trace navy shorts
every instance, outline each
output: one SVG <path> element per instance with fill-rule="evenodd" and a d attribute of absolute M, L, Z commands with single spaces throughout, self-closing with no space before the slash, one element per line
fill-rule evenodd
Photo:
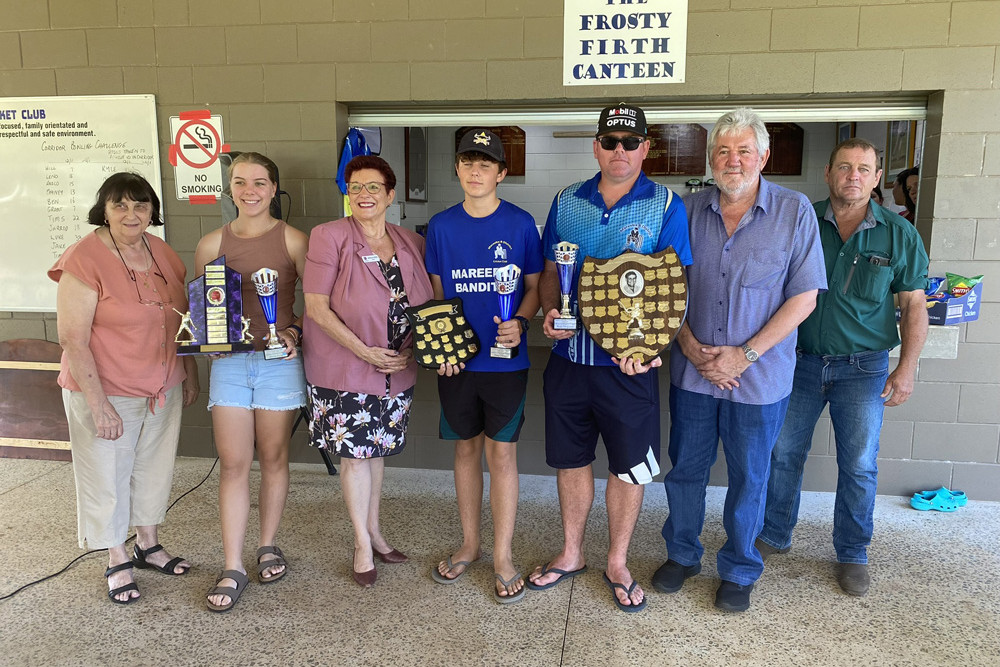
<path fill-rule="evenodd" d="M 491 439 L 500 442 L 517 442 L 523 424 L 528 370 L 506 372 L 486 372 L 464 371 L 454 376 L 438 376 L 439 394 L 442 408 L 439 431 L 441 438 L 447 440 L 468 440 L 483 433 Z"/>
<path fill-rule="evenodd" d="M 551 468 L 564 469 L 584 467 L 594 462 L 598 435 L 603 439 L 608 455 L 610 472 L 626 482 L 636 484 L 648 484 L 659 471 L 660 433 L 659 385 L 656 369 L 640 375 L 627 376 L 616 366 L 589 366 L 572 362 L 553 353 L 544 372 L 546 462 Z"/>

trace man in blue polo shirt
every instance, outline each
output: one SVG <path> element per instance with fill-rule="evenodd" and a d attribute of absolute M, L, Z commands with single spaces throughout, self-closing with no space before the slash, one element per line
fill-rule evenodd
<path fill-rule="evenodd" d="M 928 257 L 916 229 L 908 221 L 869 200 L 869 194 L 882 175 L 875 146 L 857 137 L 841 143 L 832 151 L 825 175 L 831 197 L 814 205 L 823 247 L 830 290 L 819 297 L 816 310 L 799 326 L 799 353 L 786 420 L 772 454 L 765 520 L 757 545 L 764 557 L 789 551 L 798 512 L 803 468 L 819 416 L 827 402 L 835 436 L 838 467 L 838 480 L 834 512 L 833 541 L 837 557 L 836 577 L 842 590 L 854 596 L 865 596 L 871 583 L 867 570 L 867 549 L 873 533 L 873 514 L 877 484 L 877 458 L 884 407 L 903 404 L 912 393 L 918 358 L 929 330 L 924 291 L 927 284 Z M 900 358 L 894 370 L 889 374 L 888 350 L 900 344 Z M 898 296 L 901 315 L 897 332 L 893 294 Z"/>
<path fill-rule="evenodd" d="M 716 555 L 720 583 L 714 605 L 728 612 L 748 609 L 753 585 L 763 571 L 763 561 L 753 543 L 761 527 L 771 451 L 784 418 L 794 370 L 796 328 L 814 308 L 817 292 L 826 287 L 822 253 L 811 205 L 804 195 L 770 183 L 759 175 L 769 156 L 769 136 L 762 120 L 747 107 L 722 115 L 709 135 L 708 154 L 716 186 L 686 197 L 694 262 L 688 273 L 689 313 L 671 351 L 670 428 L 669 455 L 673 466 L 664 480 L 670 510 L 662 531 L 669 559 L 654 573 L 653 584 L 658 591 L 672 593 L 680 590 L 685 579 L 700 573 L 703 550 L 699 537 L 704 523 L 706 488 L 721 438 L 727 463 L 728 485 L 723 518 L 728 539 Z"/>
<path fill-rule="evenodd" d="M 649 180 L 640 169 L 650 147 L 643 110 L 623 103 L 602 110 L 592 150 L 601 170 L 594 178 L 563 188 L 552 204 L 541 243 L 546 259 L 539 288 L 546 336 L 556 341 L 544 374 L 547 464 L 556 469 L 564 536 L 563 549 L 550 562 L 535 569 L 526 585 L 533 590 L 545 590 L 586 571 L 583 547 L 585 528 L 594 495 L 593 463 L 599 434 L 607 449 L 610 472 L 605 493 L 611 544 L 604 579 L 618 608 L 629 613 L 645 608 L 646 597 L 626 566 L 627 551 L 643 500 L 643 488 L 659 471 L 659 395 L 656 368 L 662 363 L 658 357 L 646 365 L 613 359 L 584 332 L 556 330 L 552 321 L 559 316 L 560 293 L 553 245 L 564 241 L 578 244 L 571 297 L 573 312 L 577 312 L 577 281 L 585 256 L 608 260 L 630 250 L 648 255 L 672 246 L 683 265 L 691 264 L 686 215 L 682 202 L 670 190 Z"/>

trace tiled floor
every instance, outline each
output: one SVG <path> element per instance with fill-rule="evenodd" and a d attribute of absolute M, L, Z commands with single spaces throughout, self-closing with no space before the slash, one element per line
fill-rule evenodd
<path fill-rule="evenodd" d="M 349 578 L 350 533 L 338 482 L 319 465 L 296 464 L 279 543 L 290 560 L 290 575 L 272 586 L 251 585 L 235 609 L 225 615 L 205 612 L 204 596 L 222 565 L 217 504 L 218 471 L 170 510 L 160 535 L 165 546 L 196 564 L 191 574 L 176 578 L 139 570 L 142 600 L 128 607 L 111 605 L 104 593 L 105 554 L 87 556 L 63 574 L 0 602 L 0 663 L 14 665 L 515 665 L 522 666 L 707 665 L 1000 665 L 1000 503 L 974 502 L 955 514 L 917 513 L 899 497 L 878 497 L 875 541 L 871 549 L 873 587 L 867 598 L 842 595 L 832 576 L 830 533 L 833 494 L 805 493 L 796 543 L 791 554 L 774 557 L 756 588 L 750 611 L 732 616 L 713 609 L 715 554 L 723 539 L 720 515 L 725 489 L 709 489 L 705 569 L 675 595 L 657 594 L 647 583 L 665 555 L 660 529 L 667 508 L 662 485 L 650 486 L 632 547 L 630 567 L 651 595 L 647 611 L 632 615 L 617 611 L 601 578 L 607 544 L 602 482 L 590 524 L 587 551 L 590 573 L 547 592 L 530 592 L 521 603 L 502 607 L 491 598 L 492 567 L 481 560 L 459 584 L 441 587 L 430 579 L 428 569 L 460 541 L 450 472 L 387 469 L 384 508 L 384 533 L 412 559 L 407 565 L 379 566 L 378 584 L 362 591 Z M 76 548 L 74 485 L 70 463 L 0 460 L 0 596 L 59 569 L 80 553 Z M 516 559 L 526 571 L 556 551 L 561 540 L 554 478 L 523 475 L 515 545 Z M 174 483 L 175 496 L 196 485 L 211 468 L 211 460 L 179 458 Z M 252 531 L 247 544 L 247 566 L 251 565 L 256 535 Z"/>

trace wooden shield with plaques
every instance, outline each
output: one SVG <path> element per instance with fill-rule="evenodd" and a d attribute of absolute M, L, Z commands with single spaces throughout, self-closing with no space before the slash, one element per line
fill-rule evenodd
<path fill-rule="evenodd" d="M 579 306 L 583 327 L 600 347 L 618 359 L 632 358 L 644 364 L 661 353 L 672 343 L 685 318 L 688 298 L 685 269 L 672 248 L 648 256 L 629 251 L 607 261 L 585 257 L 578 284 Z"/>
<path fill-rule="evenodd" d="M 416 362 L 422 367 L 435 370 L 443 363 L 457 364 L 471 360 L 480 351 L 480 340 L 464 316 L 461 299 L 455 297 L 447 300 L 431 300 L 420 306 L 407 308 L 405 312 L 413 330 L 413 352 Z"/>

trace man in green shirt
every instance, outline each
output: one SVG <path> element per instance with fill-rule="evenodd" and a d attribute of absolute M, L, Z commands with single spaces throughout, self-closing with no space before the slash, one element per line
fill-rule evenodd
<path fill-rule="evenodd" d="M 764 524 L 756 544 L 763 557 L 788 552 L 798 512 L 803 470 L 817 420 L 828 403 L 837 449 L 838 479 L 834 512 L 833 541 L 837 556 L 837 582 L 847 594 L 865 596 L 869 587 L 867 548 L 871 540 L 877 481 L 877 458 L 884 408 L 903 404 L 912 393 L 919 354 L 927 335 L 928 323 L 924 291 L 927 284 L 928 257 L 913 224 L 871 201 L 869 195 L 882 176 L 876 149 L 866 140 L 857 138 L 841 142 L 833 151 L 824 175 L 830 191 L 829 199 L 815 204 L 828 279 L 828 291 L 819 295 L 815 309 L 799 327 L 796 370 L 786 418 L 772 454 Z M 900 344 L 900 358 L 894 370 L 889 373 L 889 350 Z M 898 297 L 901 314 L 897 333 L 894 296 Z"/>

